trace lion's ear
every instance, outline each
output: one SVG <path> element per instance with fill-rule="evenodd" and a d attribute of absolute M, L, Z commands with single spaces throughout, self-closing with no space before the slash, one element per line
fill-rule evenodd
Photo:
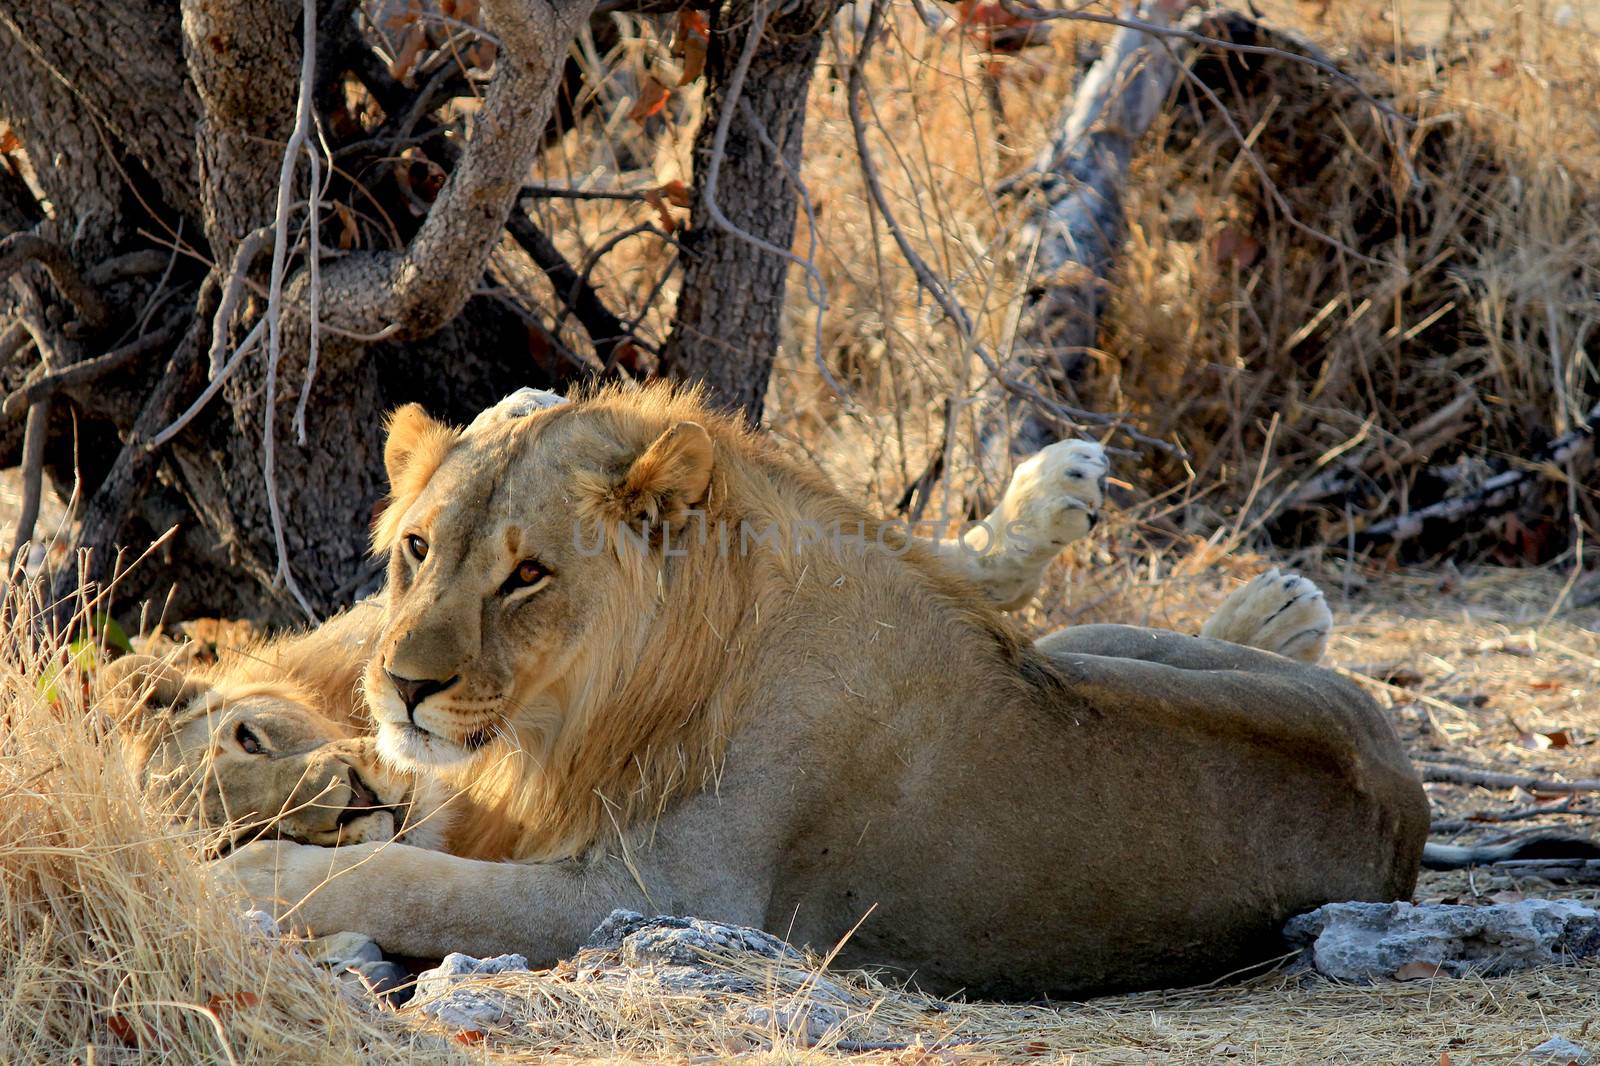
<path fill-rule="evenodd" d="M 456 434 L 453 428 L 432 418 L 419 403 L 411 403 L 396 409 L 387 420 L 384 462 L 392 490 L 404 482 L 415 480 L 420 468 L 426 468 L 421 473 L 421 480 L 426 481 L 443 457 Z"/>
<path fill-rule="evenodd" d="M 189 677 L 171 663 L 151 656 L 134 654 L 122 657 L 100 668 L 96 678 L 96 694 L 105 701 L 119 727 L 128 730 L 141 730 L 176 710 L 186 706 L 205 691 L 206 685 Z"/>
<path fill-rule="evenodd" d="M 389 496 L 373 520 L 373 549 L 380 554 L 389 550 L 399 533 L 398 523 L 425 486 L 460 435 L 458 429 L 430 417 L 420 404 L 412 403 L 401 407 L 392 413 L 387 421 L 384 460 L 390 486 Z"/>
<path fill-rule="evenodd" d="M 705 428 L 696 422 L 686 421 L 674 425 L 659 436 L 632 464 L 613 495 L 613 500 L 621 506 L 625 519 L 643 518 L 674 524 L 682 520 L 683 512 L 703 502 L 709 489 L 714 453 L 712 441 Z"/>

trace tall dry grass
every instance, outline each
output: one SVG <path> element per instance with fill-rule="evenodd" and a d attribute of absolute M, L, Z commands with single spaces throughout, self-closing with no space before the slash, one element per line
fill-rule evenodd
<path fill-rule="evenodd" d="M 110 724 L 88 696 L 89 675 L 100 652 L 38 633 L 23 596 L 13 589 L 3 605 L 4 633 L 0 640 L 0 1062 L 49 1063 L 168 1059 L 173 1062 L 366 1062 L 372 1046 L 449 1058 L 446 1041 L 405 1029 L 375 1011 L 360 1009 L 341 992 L 334 978 L 294 950 L 244 936 L 240 904 L 210 886 L 195 860 L 198 842 L 151 808 L 117 754 Z"/>
<path fill-rule="evenodd" d="M 1208 535 L 1225 525 L 1236 542 L 1335 545 L 1361 524 L 1471 488 L 1493 471 L 1518 464 L 1600 402 L 1595 333 L 1600 313 L 1600 16 L 1587 5 L 1481 0 L 1370 0 L 1334 5 L 1287 1 L 1267 6 L 1268 21 L 1305 35 L 1409 121 L 1387 126 L 1366 99 L 1306 66 L 1281 59 L 1208 66 L 1232 125 L 1184 78 L 1163 119 L 1141 145 L 1126 193 L 1129 240 L 1110 283 L 1111 306 L 1078 401 L 1105 411 L 1128 411 L 1143 430 L 1182 446 L 1183 455 L 1137 448 L 1119 458 L 1127 505 L 1186 487 L 1151 533 Z M 813 256 L 829 293 L 819 352 L 802 273 L 792 273 L 784 348 L 767 400 L 771 426 L 849 487 L 892 506 L 943 440 L 947 400 L 956 407 L 951 475 L 970 477 L 967 405 L 985 377 L 969 346 L 918 286 L 865 193 L 845 107 L 844 68 L 854 54 L 858 25 L 841 15 L 813 92 L 803 173 L 815 226 L 803 211 L 795 252 Z M 973 317 L 977 338 L 1001 355 L 1010 350 L 1028 277 L 1027 204 L 995 190 L 1041 146 L 1105 28 L 1058 22 L 1048 44 L 995 62 L 951 19 L 931 27 L 906 4 L 866 69 L 874 157 L 907 235 Z M 627 93 L 619 91 L 604 121 L 574 132 L 545 161 L 553 179 L 664 181 L 684 175 L 697 101 L 690 92 L 675 120 L 645 129 L 626 119 Z M 1592 486 L 1558 472 L 1521 517 L 1535 532 L 1510 541 L 1499 523 L 1455 547 L 1469 559 L 1499 548 L 1507 561 L 1540 562 L 1572 549 L 1580 518 L 1592 543 L 1600 512 Z M 657 291 L 673 250 L 650 238 L 634 238 L 605 257 L 595 271 L 606 292 L 659 338 L 670 321 L 675 279 Z M 545 220 L 579 262 L 619 229 L 652 217 L 645 205 L 547 203 Z M 613 55 L 632 71 L 665 49 L 644 22 Z M 1354 491 L 1303 500 L 1307 482 L 1348 463 Z M 815 366 L 819 360 L 848 388 L 836 397 Z M 1239 146 L 1240 133 L 1271 179 L 1270 188 Z M 985 81 L 996 77 L 1000 111 Z"/>

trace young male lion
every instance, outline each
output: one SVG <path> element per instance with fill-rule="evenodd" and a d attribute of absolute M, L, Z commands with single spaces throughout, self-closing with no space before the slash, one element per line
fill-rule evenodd
<path fill-rule="evenodd" d="M 383 619 L 379 604 L 368 599 L 314 630 L 222 650 L 218 663 L 186 668 L 150 655 L 129 655 L 101 670 L 98 687 L 107 710 L 120 723 L 125 759 L 155 794 L 171 796 L 188 823 L 224 832 L 218 852 L 262 835 L 327 846 L 393 838 L 480 858 L 508 858 L 470 839 L 475 818 L 462 816 L 469 804 L 431 777 L 394 769 L 377 758 L 370 719 L 359 697 L 360 679 Z M 1031 601 L 1047 567 L 1064 546 L 1093 530 L 1102 504 L 1107 462 L 1099 444 L 1074 439 L 1053 444 L 1019 464 L 993 512 L 954 538 L 929 541 L 929 547 L 947 569 L 969 581 L 976 593 L 1008 611 Z M 1307 592 L 1276 628 L 1255 631 L 1249 612 L 1222 637 L 1315 661 L 1332 623 L 1319 594 L 1309 582 L 1298 582 Z M 524 388 L 484 413 L 475 426 L 565 402 L 553 394 Z M 1285 588 L 1258 583 L 1219 610 L 1211 629 L 1238 614 L 1235 601 L 1256 603 L 1261 613 L 1283 601 Z M 1291 631 L 1320 639 L 1290 643 Z"/>
<path fill-rule="evenodd" d="M 360 930 L 399 954 L 519 951 L 542 963 L 572 951 L 612 907 L 677 912 L 766 927 L 825 949 L 850 935 L 840 961 L 898 967 L 927 988 L 990 995 L 1084 994 L 1200 981 L 1274 953 L 1284 918 L 1329 900 L 1405 898 L 1412 888 L 1428 819 L 1426 800 L 1391 728 L 1363 693 L 1330 672 L 1243 646 L 1124 626 L 1082 626 L 1029 645 L 926 548 L 877 539 L 881 524 L 732 420 L 707 411 L 694 396 L 659 388 L 613 393 L 457 432 L 408 407 L 394 418 L 386 451 L 393 498 L 375 533 L 389 560 L 388 585 L 363 684 L 385 758 L 464 792 L 468 807 L 448 853 L 400 843 L 319 848 L 277 839 L 238 846 L 221 864 L 255 900 L 319 931 Z M 841 524 L 866 531 L 862 539 L 816 538 L 801 531 Z"/>

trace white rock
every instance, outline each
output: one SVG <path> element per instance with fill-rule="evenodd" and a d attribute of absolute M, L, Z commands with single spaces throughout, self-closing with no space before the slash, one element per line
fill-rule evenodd
<path fill-rule="evenodd" d="M 1549 1066 L 1566 1066 L 1575 1062 L 1579 1066 L 1589 1066 L 1594 1060 L 1586 1048 L 1560 1036 L 1556 1036 L 1530 1050 L 1528 1056 L 1531 1061 Z"/>
<path fill-rule="evenodd" d="M 275 939 L 281 937 L 281 930 L 276 920 L 269 913 L 255 909 L 243 911 L 237 919 L 241 928 L 246 934 L 268 939 Z"/>
<path fill-rule="evenodd" d="M 1283 933 L 1291 946 L 1307 947 L 1309 960 L 1320 973 L 1342 980 L 1360 981 L 1387 978 L 1409 963 L 1434 964 L 1449 976 L 1506 974 L 1536 966 L 1560 964 L 1600 954 L 1600 913 L 1571 899 L 1534 899 L 1483 907 L 1398 903 L 1333 903 L 1289 920 Z"/>
<path fill-rule="evenodd" d="M 512 1017 L 507 994 L 495 988 L 462 986 L 468 980 L 496 974 L 530 972 L 525 956 L 512 954 L 480 959 L 461 953 L 450 953 L 437 967 L 423 972 L 417 979 L 413 1003 L 426 1015 L 442 1024 L 465 1030 L 482 1031 L 502 1027 Z"/>

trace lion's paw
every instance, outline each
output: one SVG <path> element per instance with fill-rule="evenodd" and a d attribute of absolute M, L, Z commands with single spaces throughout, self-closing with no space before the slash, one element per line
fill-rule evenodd
<path fill-rule="evenodd" d="M 1332 628 L 1332 616 L 1322 592 L 1313 582 L 1297 574 L 1281 572 L 1276 567 L 1260 575 L 1230 595 L 1206 623 L 1201 635 L 1274 652 L 1307 663 L 1318 663 L 1326 649 Z"/>
<path fill-rule="evenodd" d="M 1109 465 L 1103 446 L 1092 441 L 1068 440 L 1047 446 L 1017 466 L 997 514 L 1003 515 L 1009 526 L 1004 532 L 1005 540 L 1018 540 L 1034 548 L 1049 546 L 1055 550 L 1088 534 L 1097 523 L 1103 504 Z"/>

